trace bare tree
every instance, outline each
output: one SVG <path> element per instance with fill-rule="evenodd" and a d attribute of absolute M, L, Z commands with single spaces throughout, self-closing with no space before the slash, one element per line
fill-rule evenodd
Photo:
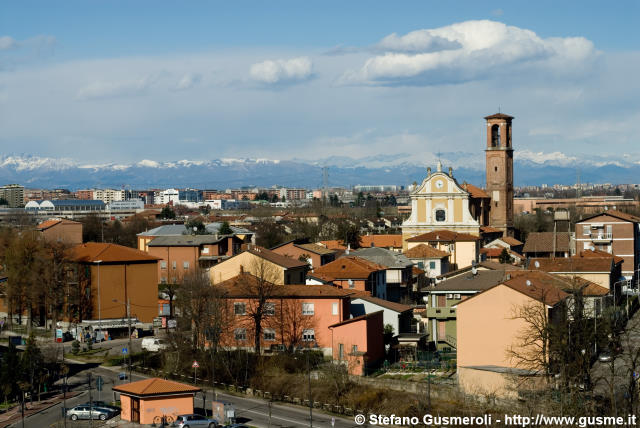
<path fill-rule="evenodd" d="M 180 315 L 183 321 L 183 325 L 191 329 L 193 349 L 202 349 L 204 346 L 204 338 L 205 328 L 209 325 L 213 302 L 215 298 L 214 294 L 214 290 L 211 286 L 208 274 L 204 269 L 196 268 L 186 273 L 183 277 L 178 291 L 177 300 L 177 304 L 180 309 Z"/>
<path fill-rule="evenodd" d="M 274 309 L 274 316 L 269 318 L 267 322 L 268 326 L 279 332 L 282 339 L 282 343 L 289 352 L 293 352 L 297 348 L 302 346 L 304 341 L 303 337 L 305 330 L 315 329 L 315 317 L 303 314 L 302 303 L 300 299 L 284 298 L 280 298 L 278 307 Z"/>
<path fill-rule="evenodd" d="M 258 355 L 261 351 L 261 343 L 263 328 L 263 323 L 266 317 L 271 311 L 271 305 L 268 305 L 269 301 L 273 298 L 276 287 L 282 287 L 276 284 L 280 281 L 280 271 L 275 265 L 260 257 L 254 257 L 248 270 L 253 274 L 250 275 L 241 273 L 239 279 L 238 286 L 244 295 L 249 297 L 246 307 L 246 313 L 252 322 L 254 337 L 254 350 Z"/>

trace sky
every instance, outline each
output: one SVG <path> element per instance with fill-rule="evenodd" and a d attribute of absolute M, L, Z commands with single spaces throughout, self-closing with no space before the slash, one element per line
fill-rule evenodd
<path fill-rule="evenodd" d="M 26 1 L 0 3 L 0 145 L 3 155 L 28 155 L 70 159 L 91 164 L 190 159 L 246 158 L 319 160 L 334 157 L 397 159 L 432 165 L 439 153 L 466 154 L 449 158 L 465 159 L 484 150 L 485 116 L 500 111 L 514 116 L 513 141 L 517 157 L 538 162 L 560 163 L 602 158 L 640 162 L 640 31 L 640 3 L 636 1 L 497 2 L 373 1 L 272 2 L 256 1 Z"/>

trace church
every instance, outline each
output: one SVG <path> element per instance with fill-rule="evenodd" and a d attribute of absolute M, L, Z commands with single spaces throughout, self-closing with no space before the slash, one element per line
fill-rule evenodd
<path fill-rule="evenodd" d="M 513 117 L 502 113 L 498 113 L 486 117 L 486 187 L 482 189 L 467 183 L 460 184 L 455 178 L 451 166 L 446 173 L 439 161 L 435 171 L 427 167 L 427 174 L 421 184 L 416 185 L 411 194 L 411 216 L 402 223 L 403 249 L 407 250 L 409 246 L 407 240 L 429 233 L 442 230 L 481 238 L 483 233 L 490 233 L 505 236 L 513 236 L 513 168 L 512 123 Z"/>

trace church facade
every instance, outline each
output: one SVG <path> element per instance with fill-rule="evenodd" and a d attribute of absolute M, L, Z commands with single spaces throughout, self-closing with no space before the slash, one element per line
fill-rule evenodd
<path fill-rule="evenodd" d="M 487 146 L 485 151 L 486 165 L 486 191 L 467 183 L 459 184 L 453 175 L 452 168 L 448 168 L 448 172 L 443 172 L 440 161 L 434 173 L 427 167 L 427 175 L 420 184 L 415 187 L 411 194 L 411 215 L 402 223 L 403 249 L 407 251 L 407 239 L 426 233 L 438 230 L 443 230 L 481 236 L 481 228 L 488 226 L 506 236 L 512 236 L 513 226 L 513 151 L 511 141 L 511 126 L 512 116 L 500 113 L 485 117 L 487 128 Z"/>

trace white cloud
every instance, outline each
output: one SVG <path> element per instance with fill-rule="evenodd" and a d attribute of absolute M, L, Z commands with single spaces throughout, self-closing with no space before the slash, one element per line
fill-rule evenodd
<path fill-rule="evenodd" d="M 202 75 L 198 73 L 186 73 L 180 80 L 174 89 L 180 91 L 190 89 L 200 83 L 202 79 Z"/>
<path fill-rule="evenodd" d="M 283 84 L 299 82 L 309 79 L 312 75 L 312 61 L 307 57 L 300 57 L 287 60 L 268 60 L 258 63 L 252 65 L 250 69 L 250 75 L 253 80 L 265 84 Z"/>
<path fill-rule="evenodd" d="M 156 168 L 160 166 L 160 164 L 156 161 L 145 159 L 143 159 L 137 163 L 137 166 L 142 167 Z"/>
<path fill-rule="evenodd" d="M 8 50 L 13 48 L 17 46 L 18 44 L 16 40 L 9 36 L 0 36 L 0 51 L 4 50 Z"/>
<path fill-rule="evenodd" d="M 86 100 L 108 98 L 127 96 L 133 96 L 142 94 L 147 91 L 150 85 L 150 80 L 147 76 L 137 80 L 119 81 L 95 81 L 81 88 L 77 94 L 77 99 L 82 100 Z"/>
<path fill-rule="evenodd" d="M 558 38 L 541 38 L 532 31 L 489 20 L 468 21 L 439 28 L 414 31 L 403 36 L 392 34 L 386 37 L 377 46 L 387 51 L 383 54 L 369 58 L 359 70 L 346 72 L 338 82 L 349 84 L 395 85 L 399 84 L 430 85 L 441 83 L 455 83 L 485 78 L 490 75 L 496 76 L 522 72 L 536 67 L 556 72 L 574 72 L 576 67 L 594 58 L 597 53 L 592 42 L 582 37 Z"/>

